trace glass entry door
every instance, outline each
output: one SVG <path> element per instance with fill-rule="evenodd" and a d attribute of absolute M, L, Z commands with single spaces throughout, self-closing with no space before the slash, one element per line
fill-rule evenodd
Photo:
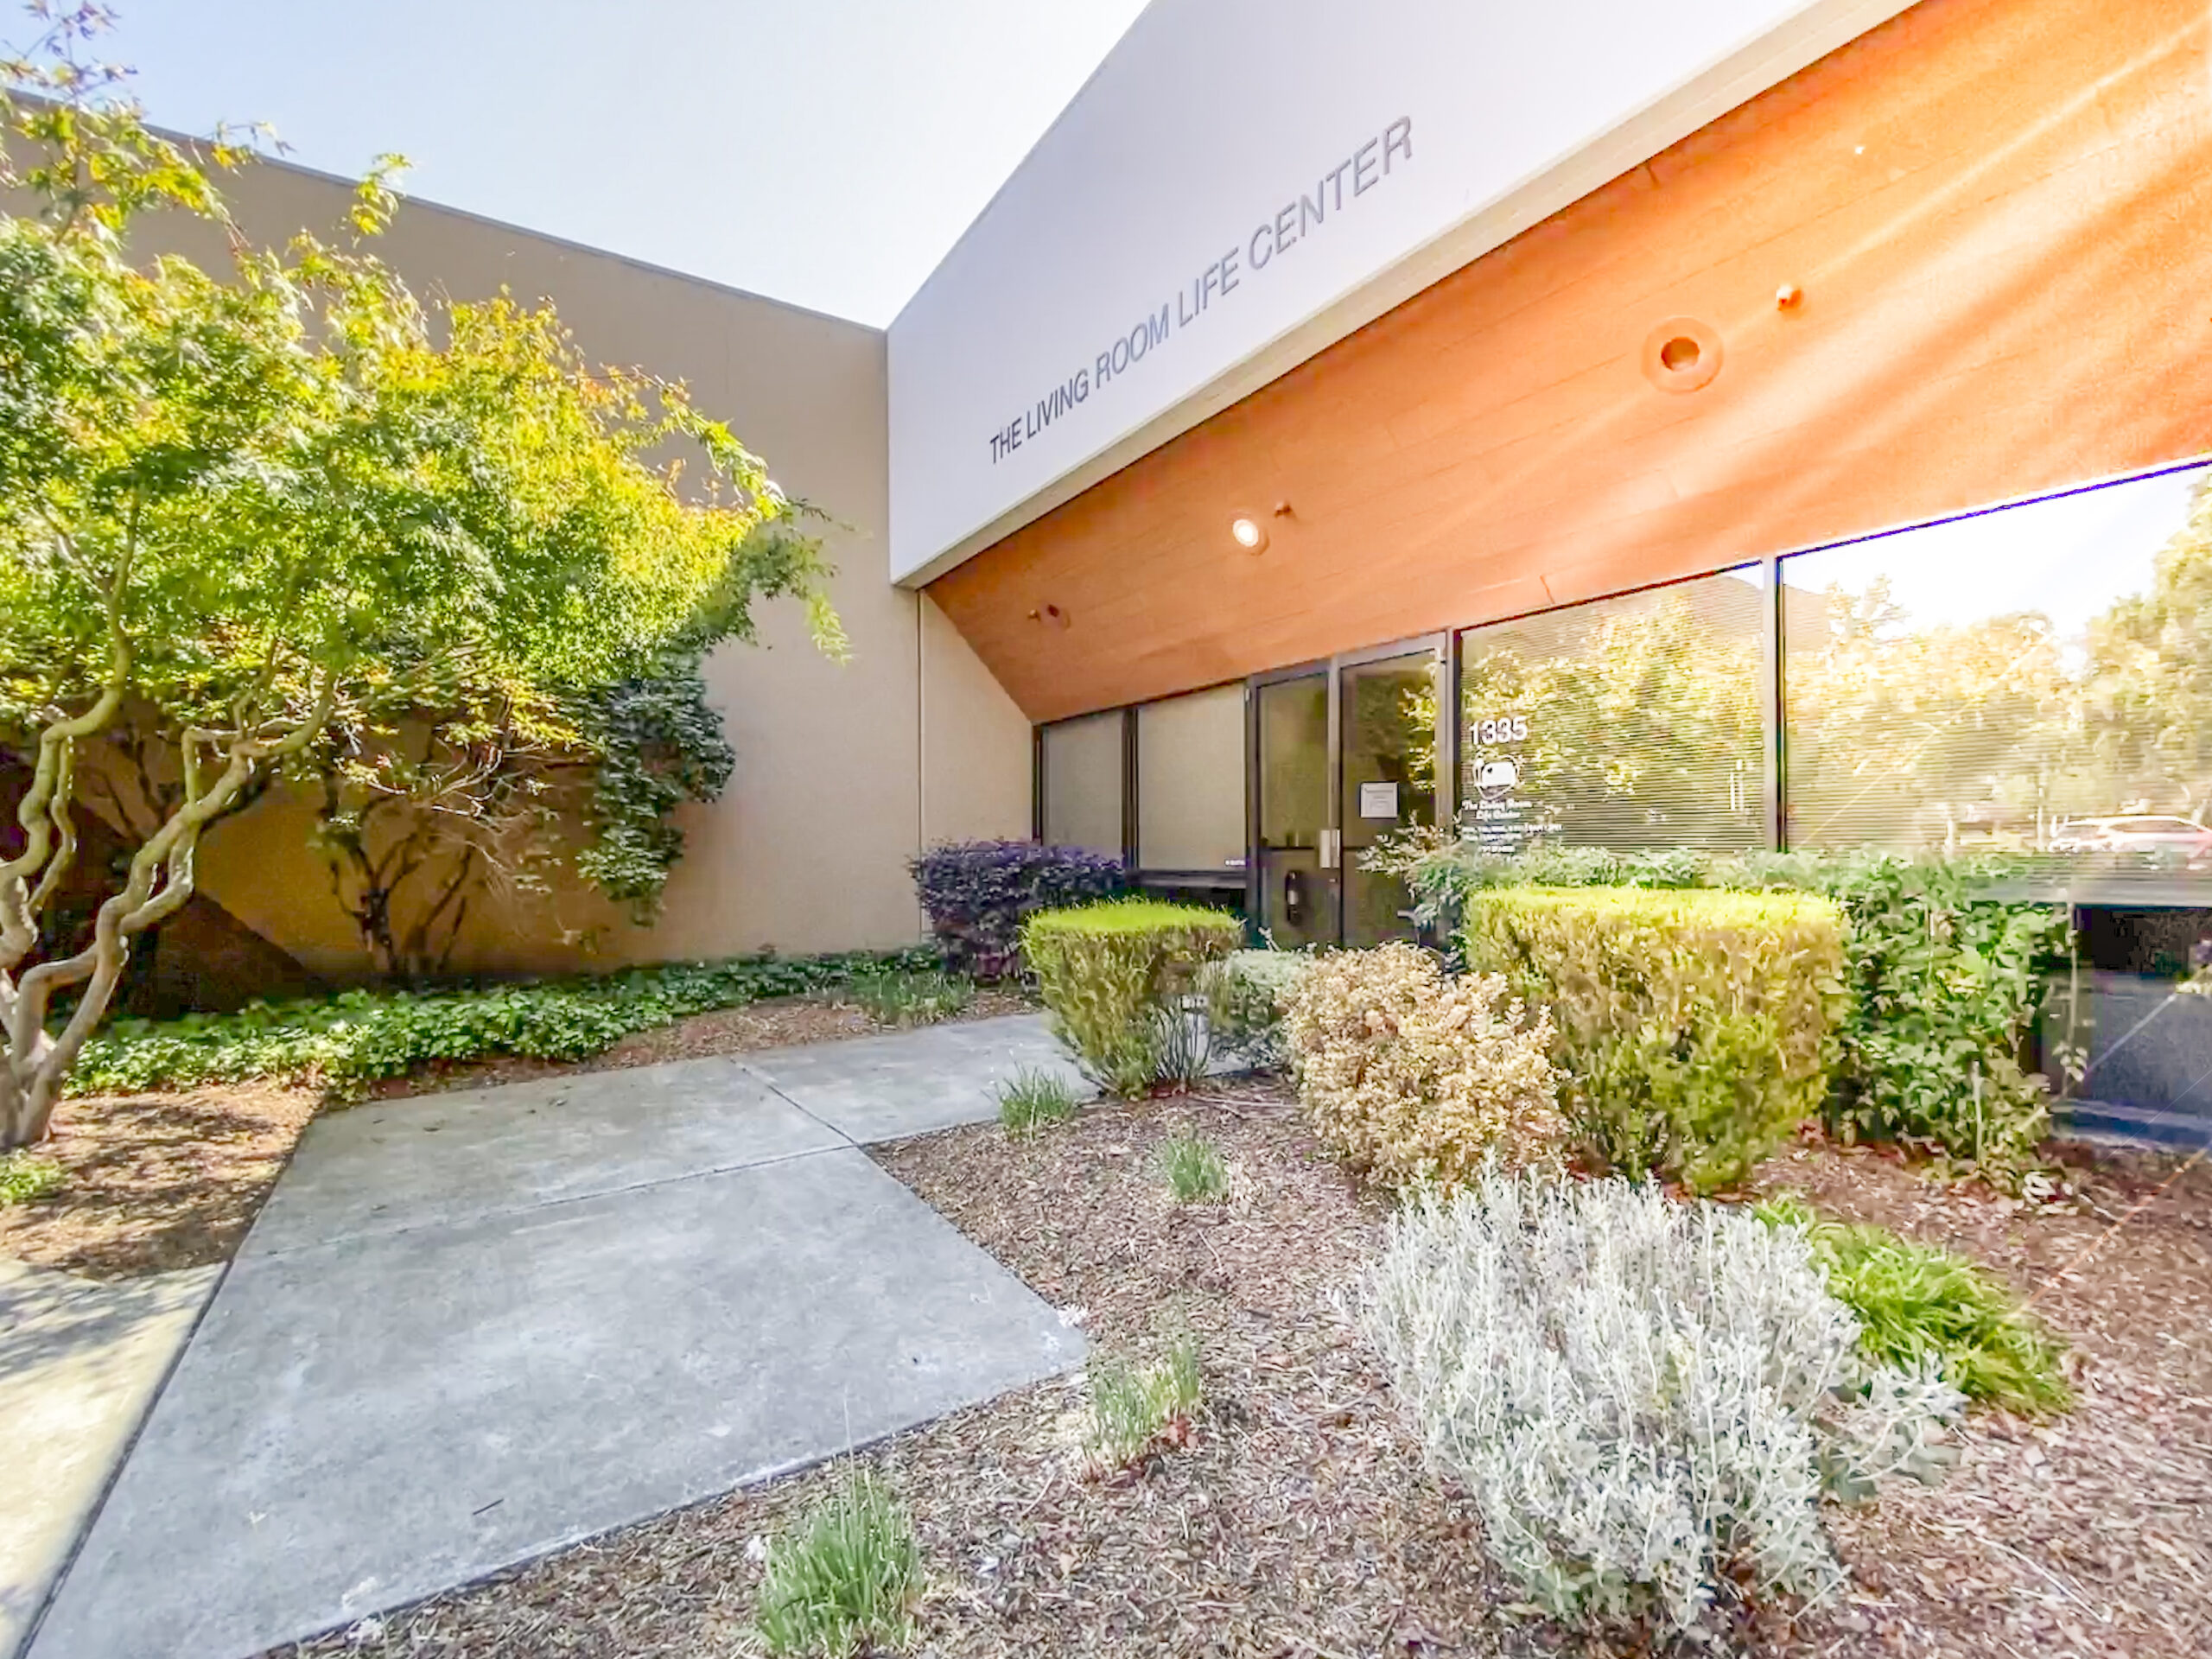
<path fill-rule="evenodd" d="M 1440 637 L 1343 657 L 1255 679 L 1251 693 L 1255 918 L 1278 945 L 1371 944 L 1412 933 L 1403 914 L 1411 901 L 1402 881 L 1357 868 L 1360 855 L 1392 830 L 1441 822 L 1439 779 L 1450 774 L 1441 764 L 1446 644 Z"/>

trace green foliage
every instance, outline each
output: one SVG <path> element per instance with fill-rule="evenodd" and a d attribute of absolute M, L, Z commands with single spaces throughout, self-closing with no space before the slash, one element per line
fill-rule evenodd
<path fill-rule="evenodd" d="M 1969 1260 L 1940 1248 L 1905 1240 L 1881 1227 L 1821 1221 L 1802 1199 L 1786 1195 L 1758 1205 L 1755 1212 L 1770 1224 L 1795 1226 L 1804 1233 L 1832 1294 L 1853 1311 L 1860 1323 L 1859 1350 L 1870 1361 L 1908 1370 L 1927 1357 L 1939 1361 L 1947 1379 L 1971 1400 L 2027 1414 L 2063 1412 L 2074 1400 L 2062 1368 L 2063 1347 L 2000 1281 Z"/>
<path fill-rule="evenodd" d="M 1190 1414 L 1201 1401 L 1203 1388 L 1198 1344 L 1186 1336 L 1173 1342 L 1162 1359 L 1141 1368 L 1113 1358 L 1095 1357 L 1087 1367 L 1090 1399 L 1084 1433 L 1084 1444 L 1094 1467 L 1104 1472 L 1132 1465 L 1164 1436 L 1178 1443 L 1187 1436 Z"/>
<path fill-rule="evenodd" d="M 118 1020 L 89 1043 L 69 1084 L 73 1094 L 124 1093 L 258 1077 L 316 1078 L 342 1093 L 435 1063 L 457 1063 L 507 1055 L 566 1061 L 588 1058 L 634 1032 L 661 1027 L 689 1015 L 848 982 L 857 974 L 921 967 L 931 953 L 917 950 L 788 958 L 765 957 L 637 968 L 607 975 L 421 993 L 355 990 L 321 999 L 253 1005 L 234 1014 L 188 1016 L 171 1021 Z"/>
<path fill-rule="evenodd" d="M 1661 1174 L 1702 1193 L 1739 1181 L 1826 1099 L 1834 1054 L 1834 1025 L 1840 1006 L 1841 918 L 1832 903 L 1811 894 L 1490 887 L 1469 894 L 1459 940 L 1470 969 L 1503 975 L 1518 994 L 1552 1010 L 1554 1058 L 1567 1078 L 1562 1099 L 1577 1151 L 1599 1169 L 1629 1175 Z"/>
<path fill-rule="evenodd" d="M 1847 918 L 1848 978 L 1856 1016 L 1844 1027 L 1841 1085 L 1829 1109 L 1830 1127 L 1843 1138 L 1904 1141 L 1991 1166 L 2017 1166 L 2029 1159 L 2048 1128 L 2048 1083 L 2022 1065 L 2020 1056 L 2041 1000 L 2044 973 L 2068 946 L 2069 926 L 2063 910 L 1981 899 L 1957 866 L 1891 859 L 1860 862 L 1832 884 Z"/>
<path fill-rule="evenodd" d="M 2063 906 L 2003 897 L 2001 883 L 2027 873 L 2024 861 L 1999 855 L 1954 858 L 1873 853 L 1708 855 L 1691 852 L 1618 853 L 1599 848 L 1550 848 L 1506 859 L 1430 836 L 1400 842 L 1387 860 L 1414 888 L 1420 920 L 1450 926 L 1474 895 L 1495 887 L 1526 886 L 1811 892 L 1832 899 L 1844 914 L 1846 1009 L 1840 1027 L 1836 1088 L 1826 1107 L 1830 1129 L 1846 1138 L 1902 1141 L 2000 1170 L 2028 1157 L 2047 1126 L 2048 1084 L 2019 1059 L 2042 1000 L 2044 978 L 2069 951 L 2071 934 Z"/>
<path fill-rule="evenodd" d="M 999 1118 L 1007 1135 L 1020 1138 L 1033 1135 L 1046 1127 L 1065 1122 L 1075 1114 L 1078 1103 L 1075 1090 L 1060 1077 L 1041 1069 L 1024 1067 L 998 1086 Z"/>
<path fill-rule="evenodd" d="M 923 1588 L 920 1553 L 910 1516 L 880 1478 L 864 1471 L 855 1473 L 810 1512 L 798 1530 L 772 1543 L 757 1615 L 758 1630 L 769 1653 L 778 1656 L 818 1656 L 820 1659 L 842 1659 L 857 1652 L 902 1649 L 912 1639 L 912 1612 Z"/>
<path fill-rule="evenodd" d="M 25 1204 L 52 1194 L 66 1185 L 66 1173 L 59 1163 L 33 1155 L 26 1148 L 0 1154 L 0 1206 Z"/>
<path fill-rule="evenodd" d="M 1159 1073 L 1161 1057 L 1158 1011 L 1176 1007 L 1194 990 L 1201 965 L 1225 956 L 1242 942 L 1242 924 L 1227 912 L 1141 899 L 1128 899 L 1031 914 L 1021 926 L 1021 947 L 1058 1031 L 1090 1075 L 1109 1092 L 1130 1097 L 1146 1092 Z"/>
<path fill-rule="evenodd" d="M 756 601 L 789 595 L 806 603 L 824 650 L 842 652 L 820 556 L 761 462 L 671 381 L 588 362 L 550 308 L 421 301 L 365 247 L 394 212 L 390 160 L 360 186 L 340 242 L 301 233 L 279 248 L 257 247 L 227 219 L 208 172 L 245 159 L 222 144 L 200 159 L 146 129 L 135 105 L 67 55 L 105 17 L 96 7 L 65 14 L 40 58 L 0 63 L 0 185 L 18 186 L 0 223 L 0 747 L 32 759 L 22 850 L 0 861 L 0 986 L 11 1014 L 0 1080 L 0 1145 L 37 1136 L 68 1067 L 115 990 L 129 943 L 188 899 L 200 832 L 273 779 L 328 786 L 341 838 L 369 798 L 401 798 L 477 826 L 464 839 L 479 859 L 497 860 L 555 767 L 590 753 L 591 735 L 576 706 L 683 652 L 752 636 Z M 22 966 L 73 844 L 71 810 L 86 752 L 128 735 L 156 756 L 163 795 L 91 943 L 71 957 Z M 127 232 L 137 213 L 156 205 L 211 220 L 218 263 L 133 257 Z M 427 722 L 442 735 L 436 757 L 416 754 L 401 735 Z M 69 992 L 75 1010 L 58 1037 L 46 1027 L 54 993 Z"/>
<path fill-rule="evenodd" d="M 1157 1151 L 1157 1164 L 1177 1203 L 1218 1203 L 1228 1192 L 1228 1169 L 1218 1147 L 1211 1139 L 1192 1130 L 1181 1130 L 1162 1141 Z"/>
<path fill-rule="evenodd" d="M 936 1022 L 963 1014 L 973 1003 L 975 988 L 972 982 L 936 969 L 896 969 L 856 974 L 847 989 L 850 1000 L 878 1024 L 899 1029 Z"/>
<path fill-rule="evenodd" d="M 671 652 L 664 662 L 588 695 L 575 721 L 592 756 L 588 816 L 591 840 L 575 855 L 576 870 L 610 899 L 629 906 L 636 920 L 647 921 L 655 914 L 667 877 L 683 851 L 683 833 L 673 817 L 677 805 L 718 799 L 734 771 L 736 759 L 721 716 L 708 702 L 701 649 Z"/>
<path fill-rule="evenodd" d="M 1208 1025 L 1215 1044 L 1257 1068 L 1280 1067 L 1287 1059 L 1282 1021 L 1291 996 L 1313 959 L 1309 953 L 1272 950 L 1237 950 L 1202 970 L 1200 986 Z"/>

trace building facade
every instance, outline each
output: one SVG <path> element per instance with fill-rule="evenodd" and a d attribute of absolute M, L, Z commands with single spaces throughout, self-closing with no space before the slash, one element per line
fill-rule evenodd
<path fill-rule="evenodd" d="M 2158 851 L 2171 880 L 2104 900 L 2195 917 L 2212 880 L 2212 21 L 2201 0 L 1713 0 L 1691 7 L 1459 8 L 1425 0 L 1156 0 L 887 332 L 860 327 L 422 204 L 402 210 L 386 253 L 418 287 L 554 300 L 588 353 L 676 377 L 832 518 L 851 664 L 822 661 L 790 614 L 713 665 L 740 767 L 727 798 L 698 811 L 660 924 L 637 930 L 575 895 L 529 918 L 485 914 L 460 965 L 488 969 L 890 944 L 919 933 L 905 861 L 940 840 L 1028 833 L 1124 855 L 1150 886 L 1241 905 L 1279 941 L 1366 942 L 1402 931 L 1402 893 L 1358 856 L 1382 834 L 1425 823 L 1493 847 L 1923 848 Z M 304 807 L 276 798 L 208 842 L 206 885 L 245 922 L 333 978 L 361 966 L 305 835 Z M 272 164 L 242 187 L 244 219 L 270 235 L 338 218 L 338 183 Z M 2191 922 L 2113 948 L 2114 970 L 2168 972 Z"/>

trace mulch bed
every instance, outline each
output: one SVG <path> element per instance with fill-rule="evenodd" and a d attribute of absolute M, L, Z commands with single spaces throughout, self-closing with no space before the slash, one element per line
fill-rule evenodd
<path fill-rule="evenodd" d="M 57 1192 L 27 1203 L 0 1206 L 0 1254 L 105 1281 L 227 1261 L 318 1106 L 314 1091 L 264 1081 L 164 1093 L 64 1100 L 49 1135 L 35 1153 L 61 1166 L 65 1181 Z"/>
<path fill-rule="evenodd" d="M 1938 1186 L 1883 1153 L 1808 1147 L 1769 1166 L 1765 1185 L 1803 1191 L 1823 1212 L 1882 1226 L 1960 1251 L 2002 1273 L 2074 1346 L 2075 1411 L 2046 1423 L 1977 1412 L 1964 1428 L 1962 1464 L 1940 1488 L 1895 1487 L 1874 1506 L 1839 1515 L 1835 1530 L 1860 1585 L 1850 1607 L 1812 1622 L 1810 1653 L 2004 1656 L 2212 1654 L 2212 1165 L 2143 1155 L 2069 1153 L 2071 1200 L 2060 1207 L 2031 1205 L 1974 1185 Z"/>
<path fill-rule="evenodd" d="M 1445 1656 L 1556 1652 L 1576 1645 L 1504 1610 L 1464 1506 L 1426 1471 L 1345 1313 L 1342 1293 L 1376 1241 L 1383 1213 L 1319 1152 L 1276 1088 L 1251 1083 L 1186 1099 L 1097 1108 L 1028 1143 L 976 1126 L 879 1150 L 880 1161 L 1084 1328 L 1104 1351 L 1143 1357 L 1186 1332 L 1200 1339 L 1207 1398 L 1190 1440 L 1111 1480 L 1086 1475 L 1074 1439 L 1080 1389 L 1068 1379 L 1023 1390 L 897 1438 L 865 1453 L 912 1509 L 930 1583 L 916 1652 L 930 1655 Z M 1978 1414 L 1966 1432 L 1963 1465 L 1942 1489 L 1894 1488 L 1877 1506 L 1837 1516 L 1840 1543 L 1861 1582 L 1848 1605 L 1752 1634 L 1765 1656 L 2201 1655 L 2212 1644 L 2212 1179 L 2154 1161 L 2101 1163 L 2078 1173 L 2082 1201 L 2070 1211 L 2028 1207 L 1974 1187 L 1939 1186 L 1889 1159 L 1808 1143 L 1768 1171 L 1767 1185 L 1808 1192 L 1824 1209 L 1957 1245 L 2012 1276 L 2077 1346 L 2078 1410 L 2051 1425 Z M 842 1473 L 819 1469 L 626 1529 L 286 1654 L 642 1656 L 747 1652 L 761 1540 L 791 1524 Z M 1216 1137 L 1234 1172 L 1230 1201 L 1217 1208 L 1173 1206 L 1152 1165 L 1158 1141 L 1187 1122 Z"/>
<path fill-rule="evenodd" d="M 40 1200 L 0 1207 L 0 1255 L 107 1281 L 228 1261 L 310 1120 L 331 1103 L 312 1085 L 256 1082 L 129 1096 L 65 1099 L 37 1155 L 62 1166 L 61 1188 Z M 639 1065 L 877 1033 L 882 1029 L 858 1008 L 827 997 L 780 999 L 697 1015 L 626 1038 L 603 1053 L 575 1065 L 512 1058 L 428 1069 L 378 1084 L 369 1097 L 389 1099 L 450 1089 L 484 1087 L 559 1073 Z M 1027 1006 L 1017 995 L 986 989 L 961 1019 L 1021 1012 Z"/>

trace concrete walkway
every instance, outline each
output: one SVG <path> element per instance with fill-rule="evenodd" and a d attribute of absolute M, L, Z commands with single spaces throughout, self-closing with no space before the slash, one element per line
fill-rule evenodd
<path fill-rule="evenodd" d="M 1070 1071 L 1039 1020 L 1022 1016 L 722 1059 L 589 1074 L 354 1109 L 315 1121 L 219 1290 L 37 1633 L 32 1659 L 234 1659 L 468 1580 L 585 1536 L 811 1462 L 1079 1363 L 1084 1344 L 1057 1314 L 869 1160 L 859 1146 L 993 1116 L 995 1083 L 1023 1065 Z"/>
<path fill-rule="evenodd" d="M 0 1659 L 16 1655 L 219 1275 L 213 1266 L 107 1283 L 0 1258 Z"/>

